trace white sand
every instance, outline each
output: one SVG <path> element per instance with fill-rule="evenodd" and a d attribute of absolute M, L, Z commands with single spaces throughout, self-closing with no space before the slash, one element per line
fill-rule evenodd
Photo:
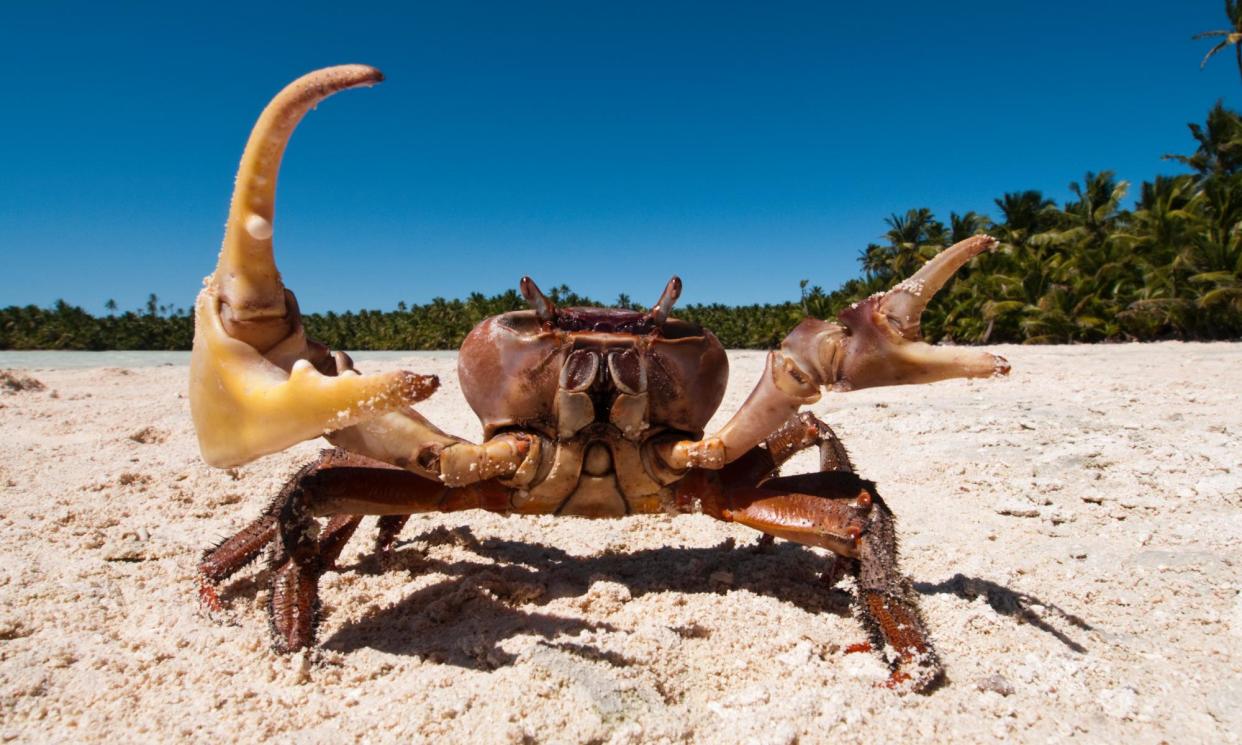
<path fill-rule="evenodd" d="M 843 592 L 825 592 L 815 577 L 827 565 L 821 554 L 781 542 L 770 555 L 751 551 L 755 534 L 702 517 L 652 517 L 607 521 L 461 514 L 412 518 L 390 569 L 367 557 L 374 531 L 368 521 L 342 559 L 343 572 L 325 577 L 321 653 L 285 659 L 269 652 L 262 567 L 247 568 L 225 594 L 229 617 L 211 620 L 196 604 L 195 566 L 202 549 L 254 517 L 290 473 L 321 446 L 313 442 L 228 473 L 200 463 L 184 396 L 186 368 L 31 371 L 47 389 L 0 394 L 0 737 L 21 741 L 228 741 L 297 736 L 299 742 L 446 740 L 460 742 L 859 742 L 948 741 L 1237 742 L 1242 725 L 1242 344 L 1172 344 L 1000 349 L 1015 366 L 1011 378 L 829 395 L 812 409 L 834 426 L 900 518 L 905 570 L 913 576 L 950 680 L 930 696 L 899 696 L 874 686 L 887 672 L 875 656 L 842 652 L 864 636 Z M 452 432 L 479 436 L 446 357 L 410 359 L 408 368 L 441 374 L 446 386 L 422 410 Z M 737 352 L 724 413 L 732 413 L 759 374 L 761 355 Z M 786 472 L 813 468 L 809 453 Z"/>

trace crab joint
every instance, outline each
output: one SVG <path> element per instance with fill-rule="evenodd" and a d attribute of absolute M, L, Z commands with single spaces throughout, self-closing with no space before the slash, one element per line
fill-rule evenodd
<path fill-rule="evenodd" d="M 659 443 L 656 447 L 656 454 L 669 468 L 680 471 L 690 468 L 699 468 L 718 470 L 726 464 L 726 446 L 720 438 L 710 438 L 699 441 L 667 441 Z"/>
<path fill-rule="evenodd" d="M 463 486 L 485 480 L 496 478 L 505 479 L 528 474 L 539 461 L 541 447 L 537 439 L 525 434 L 504 433 L 480 445 L 462 442 L 443 448 L 439 455 L 440 481 L 449 486 Z"/>

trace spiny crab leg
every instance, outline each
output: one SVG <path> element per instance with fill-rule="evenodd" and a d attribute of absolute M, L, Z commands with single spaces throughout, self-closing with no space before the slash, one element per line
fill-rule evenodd
<path fill-rule="evenodd" d="M 207 279 L 196 303 L 196 325 L 191 367 L 190 402 L 202 453 L 208 464 L 221 467 L 237 465 L 331 431 L 347 427 L 408 406 L 429 396 L 439 384 L 435 377 L 402 372 L 379 375 L 335 375 L 337 365 L 322 347 L 306 340 L 295 299 L 282 284 L 271 249 L 276 181 L 285 146 L 294 128 L 309 109 L 334 92 L 383 80 L 379 70 L 361 65 L 345 65 L 312 72 L 284 88 L 265 109 L 250 136 L 239 170 L 225 237 L 215 273 Z"/>
<path fill-rule="evenodd" d="M 875 295 L 840 312 L 837 324 L 807 317 L 783 341 L 779 349 L 770 354 L 761 381 L 733 418 L 714 436 L 698 441 L 682 440 L 663 444 L 658 451 L 663 460 L 674 469 L 694 467 L 718 469 L 750 450 L 805 405 L 818 401 L 824 388 L 839 391 L 889 385 L 927 383 L 954 378 L 1006 375 L 1010 368 L 1006 359 L 984 351 L 960 347 L 935 347 L 919 340 L 919 318 L 933 294 L 964 264 L 979 253 L 995 248 L 997 242 L 989 236 L 975 236 L 945 249 L 911 277 L 885 293 Z"/>

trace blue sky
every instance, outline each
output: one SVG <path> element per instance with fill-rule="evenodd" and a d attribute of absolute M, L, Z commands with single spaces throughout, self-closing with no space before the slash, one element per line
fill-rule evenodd
<path fill-rule="evenodd" d="M 276 217 L 277 258 L 287 283 L 308 310 L 376 308 L 510 288 L 527 272 L 545 287 L 562 283 L 605 301 L 622 292 L 652 303 L 673 272 L 686 280 L 683 302 L 773 302 L 795 298 L 802 277 L 830 289 L 856 273 L 857 252 L 884 233 L 884 217 L 914 207 L 995 213 L 992 200 L 1006 191 L 1036 188 L 1061 201 L 1084 171 L 1110 169 L 1134 183 L 1179 169 L 1159 156 L 1193 150 L 1186 122 L 1202 120 L 1215 99 L 1237 106 L 1239 76 L 1231 53 L 1198 68 L 1208 43 L 1189 41 L 1192 33 L 1225 25 L 1220 1 L 990 2 L 787 3 L 304 3 L 295 11 L 260 3 L 4 3 L 0 8 L 0 63 L 8 70 L 0 130 L 0 305 L 69 301 L 100 313 L 107 298 L 137 308 L 150 292 L 186 308 L 215 261 L 237 161 L 254 118 L 280 86 L 312 68 L 347 62 L 373 63 L 389 77 L 381 87 L 336 95 L 303 121 L 284 159 Z"/>

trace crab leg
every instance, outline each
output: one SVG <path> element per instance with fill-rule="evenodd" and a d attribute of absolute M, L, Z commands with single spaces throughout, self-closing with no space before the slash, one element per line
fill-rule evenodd
<path fill-rule="evenodd" d="M 671 468 L 720 468 L 750 450 L 805 405 L 818 401 L 823 388 L 841 391 L 880 386 L 934 382 L 958 377 L 983 377 L 1008 374 L 1009 364 L 1004 358 L 983 351 L 958 347 L 936 347 L 919 341 L 919 318 L 931 297 L 953 273 L 974 256 L 997 245 L 990 236 L 975 236 L 946 249 L 911 277 L 882 295 L 875 295 L 839 313 L 839 324 L 807 318 L 783 340 L 780 349 L 770 353 L 760 382 L 733 418 L 714 436 L 698 441 L 685 440 L 664 445 L 660 455 Z"/>
<path fill-rule="evenodd" d="M 329 451 L 291 482 L 287 500 L 280 513 L 277 549 L 273 556 L 272 592 L 268 608 L 276 651 L 287 652 L 313 645 L 318 618 L 318 579 L 326 568 L 324 561 L 325 547 L 315 538 L 314 517 L 324 515 L 399 515 L 435 511 L 445 512 L 469 509 L 506 510 L 510 503 L 510 490 L 491 481 L 460 488 L 451 488 L 400 469 L 340 451 Z"/>
<path fill-rule="evenodd" d="M 718 510 L 721 519 L 742 524 L 786 540 L 827 549 L 838 555 L 858 559 L 861 548 L 861 539 L 873 501 L 872 490 L 869 485 L 851 474 L 837 473 L 821 474 L 770 479 L 759 487 L 737 487 L 725 486 L 724 495 L 716 510 L 709 510 L 709 514 Z"/>
<path fill-rule="evenodd" d="M 899 570 L 893 516 L 872 484 L 843 469 L 768 480 L 757 486 L 730 480 L 740 474 L 736 467 L 743 457 L 715 477 L 709 471 L 693 471 L 683 484 L 679 500 L 697 499 L 704 513 L 800 544 L 829 550 L 836 555 L 835 576 L 844 564 L 857 580 L 858 601 L 856 606 L 859 619 L 871 638 L 870 649 L 893 649 L 891 686 L 908 683 L 915 692 L 927 691 L 944 674 L 909 580 Z M 821 458 L 826 462 L 837 462 L 831 442 L 821 441 Z"/>
<path fill-rule="evenodd" d="M 253 561 L 278 535 L 281 510 L 293 497 L 293 491 L 321 462 L 317 461 L 302 468 L 294 475 L 261 515 L 233 536 L 205 552 L 198 568 L 200 584 L 199 592 L 202 603 L 208 610 L 217 611 L 222 608 L 216 588 L 220 583 Z M 320 535 L 321 559 L 325 567 L 331 567 L 355 531 L 361 518 L 349 515 L 335 515 Z"/>
<path fill-rule="evenodd" d="M 387 554 L 390 550 L 408 521 L 410 515 L 389 515 L 380 517 L 377 523 L 378 531 L 375 543 L 375 550 L 382 555 Z"/>
<path fill-rule="evenodd" d="M 725 466 L 720 475 L 724 483 L 757 485 L 773 476 L 781 465 L 799 451 L 817 445 L 820 451 L 820 471 L 854 471 L 850 458 L 843 444 L 828 425 L 809 412 L 802 412 L 789 419 L 786 423 L 766 437 L 762 446 L 753 448 L 737 459 Z"/>
<path fill-rule="evenodd" d="M 323 452 L 317 460 L 297 471 L 260 518 L 204 556 L 200 566 L 200 597 L 212 611 L 221 608 L 215 586 L 250 562 L 270 543 L 274 542 L 269 610 L 275 649 L 286 652 L 312 645 L 318 614 L 318 577 L 330 569 L 358 525 L 362 515 L 381 515 L 381 536 L 391 540 L 410 514 L 478 509 L 505 512 L 510 508 L 511 489 L 491 480 L 454 488 L 387 464 L 339 450 Z M 318 529 L 315 517 L 331 516 L 323 530 Z"/>

